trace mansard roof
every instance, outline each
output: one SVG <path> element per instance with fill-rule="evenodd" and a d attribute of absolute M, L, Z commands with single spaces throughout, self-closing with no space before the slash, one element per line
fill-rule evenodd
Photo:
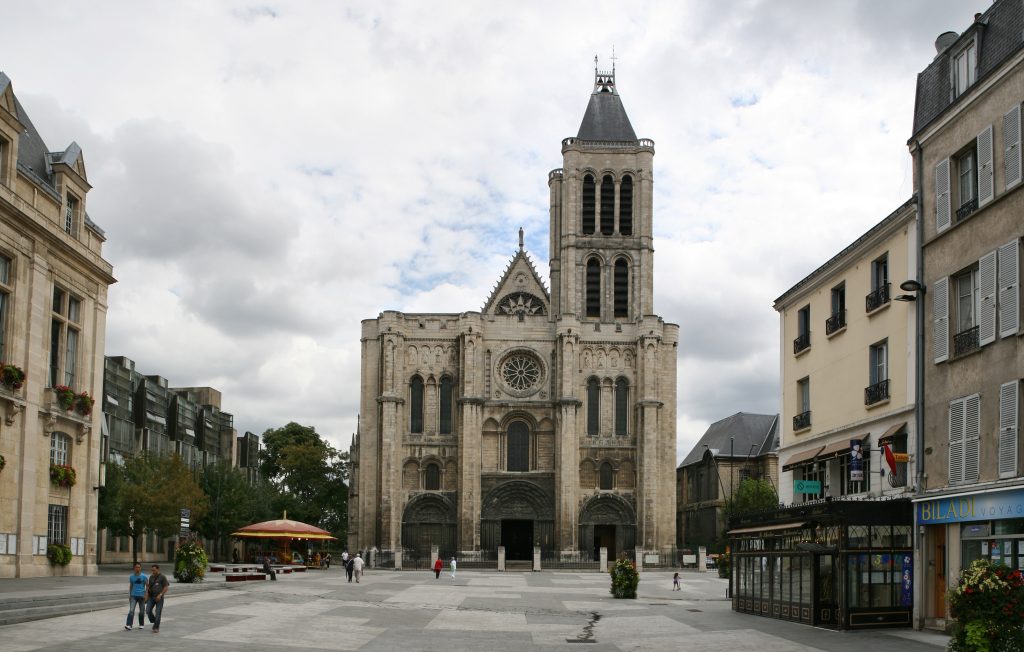
<path fill-rule="evenodd" d="M 577 135 L 579 140 L 630 142 L 638 140 L 615 87 L 615 71 L 600 71 L 595 69 L 595 86 Z"/>
<path fill-rule="evenodd" d="M 678 467 L 680 468 L 701 462 L 706 450 L 711 450 L 714 457 L 729 458 L 731 444 L 733 456 L 739 458 L 758 457 L 778 450 L 779 444 L 777 424 L 778 414 L 756 414 L 740 412 L 712 424 Z"/>
<path fill-rule="evenodd" d="M 483 306 L 482 313 L 486 314 L 495 311 L 497 303 L 508 297 L 517 302 L 525 298 L 520 295 L 527 295 L 526 300 L 531 296 L 539 301 L 538 310 L 527 314 L 548 314 L 550 302 L 550 295 L 527 252 L 521 247 L 517 253 L 511 260 Z M 524 278 L 519 280 L 517 272 L 523 272 Z M 528 311 L 530 306 L 524 306 Z M 513 314 L 512 310 L 507 313 Z"/>

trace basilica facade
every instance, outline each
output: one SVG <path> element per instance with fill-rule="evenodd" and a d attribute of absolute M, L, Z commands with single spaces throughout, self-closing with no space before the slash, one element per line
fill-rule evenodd
<path fill-rule="evenodd" d="M 550 171 L 550 292 L 546 287 L 522 243 L 481 310 L 454 314 L 385 312 L 362 323 L 360 426 L 351 449 L 352 470 L 349 503 L 349 549 L 402 550 L 407 558 L 428 556 L 433 545 L 444 555 L 505 548 L 508 559 L 527 559 L 536 545 L 546 554 L 607 549 L 611 559 L 628 548 L 670 555 L 675 535 L 676 367 L 678 328 L 655 314 L 653 300 L 652 196 L 654 141 L 636 137 L 617 91 L 614 71 L 595 71 L 595 86 L 577 136 L 562 140 L 562 167 Z"/>

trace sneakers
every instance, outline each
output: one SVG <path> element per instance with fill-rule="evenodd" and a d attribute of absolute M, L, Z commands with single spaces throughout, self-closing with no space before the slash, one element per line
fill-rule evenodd
<path fill-rule="evenodd" d="M 145 625 L 144 624 L 140 624 L 139 626 L 138 624 L 138 629 L 143 630 L 141 629 L 145 629 Z"/>
<path fill-rule="evenodd" d="M 159 633 L 159 628 L 155 627 L 152 630 L 153 633 L 155 634 Z"/>
<path fill-rule="evenodd" d="M 125 625 L 124 628 L 126 631 L 130 631 L 132 630 L 132 626 L 128 625 Z"/>

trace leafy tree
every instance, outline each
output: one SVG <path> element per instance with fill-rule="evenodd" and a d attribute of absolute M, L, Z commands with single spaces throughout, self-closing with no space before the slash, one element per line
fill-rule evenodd
<path fill-rule="evenodd" d="M 164 536 L 175 534 L 179 528 L 179 509 L 190 509 L 193 522 L 201 520 L 207 511 L 207 499 L 188 466 L 176 454 L 167 458 L 145 454 L 126 460 L 123 466 L 112 463 L 108 465 L 106 482 L 100 493 L 99 526 L 109 528 L 115 535 L 131 537 L 133 562 L 138 561 L 139 538 L 145 531 L 154 531 Z"/>
<path fill-rule="evenodd" d="M 199 531 L 215 540 L 214 559 L 223 559 L 225 537 L 239 528 L 256 521 L 251 520 L 252 505 L 251 488 L 245 475 L 240 469 L 225 461 L 203 468 L 199 477 L 199 485 L 208 499 L 208 510 L 204 517 L 196 521 Z"/>
<path fill-rule="evenodd" d="M 743 513 L 765 511 L 776 509 L 779 503 L 775 489 L 769 481 L 761 479 L 745 478 L 737 487 L 731 499 L 726 499 L 725 512 L 726 516 L 734 516 Z"/>
<path fill-rule="evenodd" d="M 274 502 L 282 513 L 286 508 L 292 518 L 318 526 L 331 532 L 336 536 L 343 537 L 345 532 L 347 505 L 348 454 L 335 449 L 318 434 L 315 429 L 292 422 L 281 428 L 267 430 L 262 436 L 263 448 L 260 461 L 260 472 L 281 492 Z"/>

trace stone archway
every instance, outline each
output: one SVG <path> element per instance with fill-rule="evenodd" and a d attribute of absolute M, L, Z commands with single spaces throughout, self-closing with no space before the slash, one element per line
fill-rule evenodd
<path fill-rule="evenodd" d="M 456 528 L 456 509 L 449 499 L 439 493 L 426 493 L 414 496 L 407 504 L 403 513 L 402 528 L 402 546 L 411 564 L 420 559 L 430 559 L 432 545 L 437 545 L 441 556 L 451 556 L 457 551 Z"/>
<path fill-rule="evenodd" d="M 579 534 L 580 550 L 594 553 L 594 559 L 598 557 L 600 547 L 607 547 L 609 559 L 615 559 L 621 552 L 635 547 L 636 511 L 632 504 L 620 495 L 608 493 L 596 495 L 587 501 L 581 509 L 579 521 Z"/>
<path fill-rule="evenodd" d="M 513 480 L 499 484 L 489 491 L 482 502 L 481 511 L 481 547 L 486 550 L 496 550 L 499 545 L 505 545 L 507 559 L 531 559 L 533 545 L 539 545 L 544 551 L 552 551 L 554 547 L 553 527 L 554 517 L 554 501 L 552 496 L 536 483 L 525 480 Z"/>

